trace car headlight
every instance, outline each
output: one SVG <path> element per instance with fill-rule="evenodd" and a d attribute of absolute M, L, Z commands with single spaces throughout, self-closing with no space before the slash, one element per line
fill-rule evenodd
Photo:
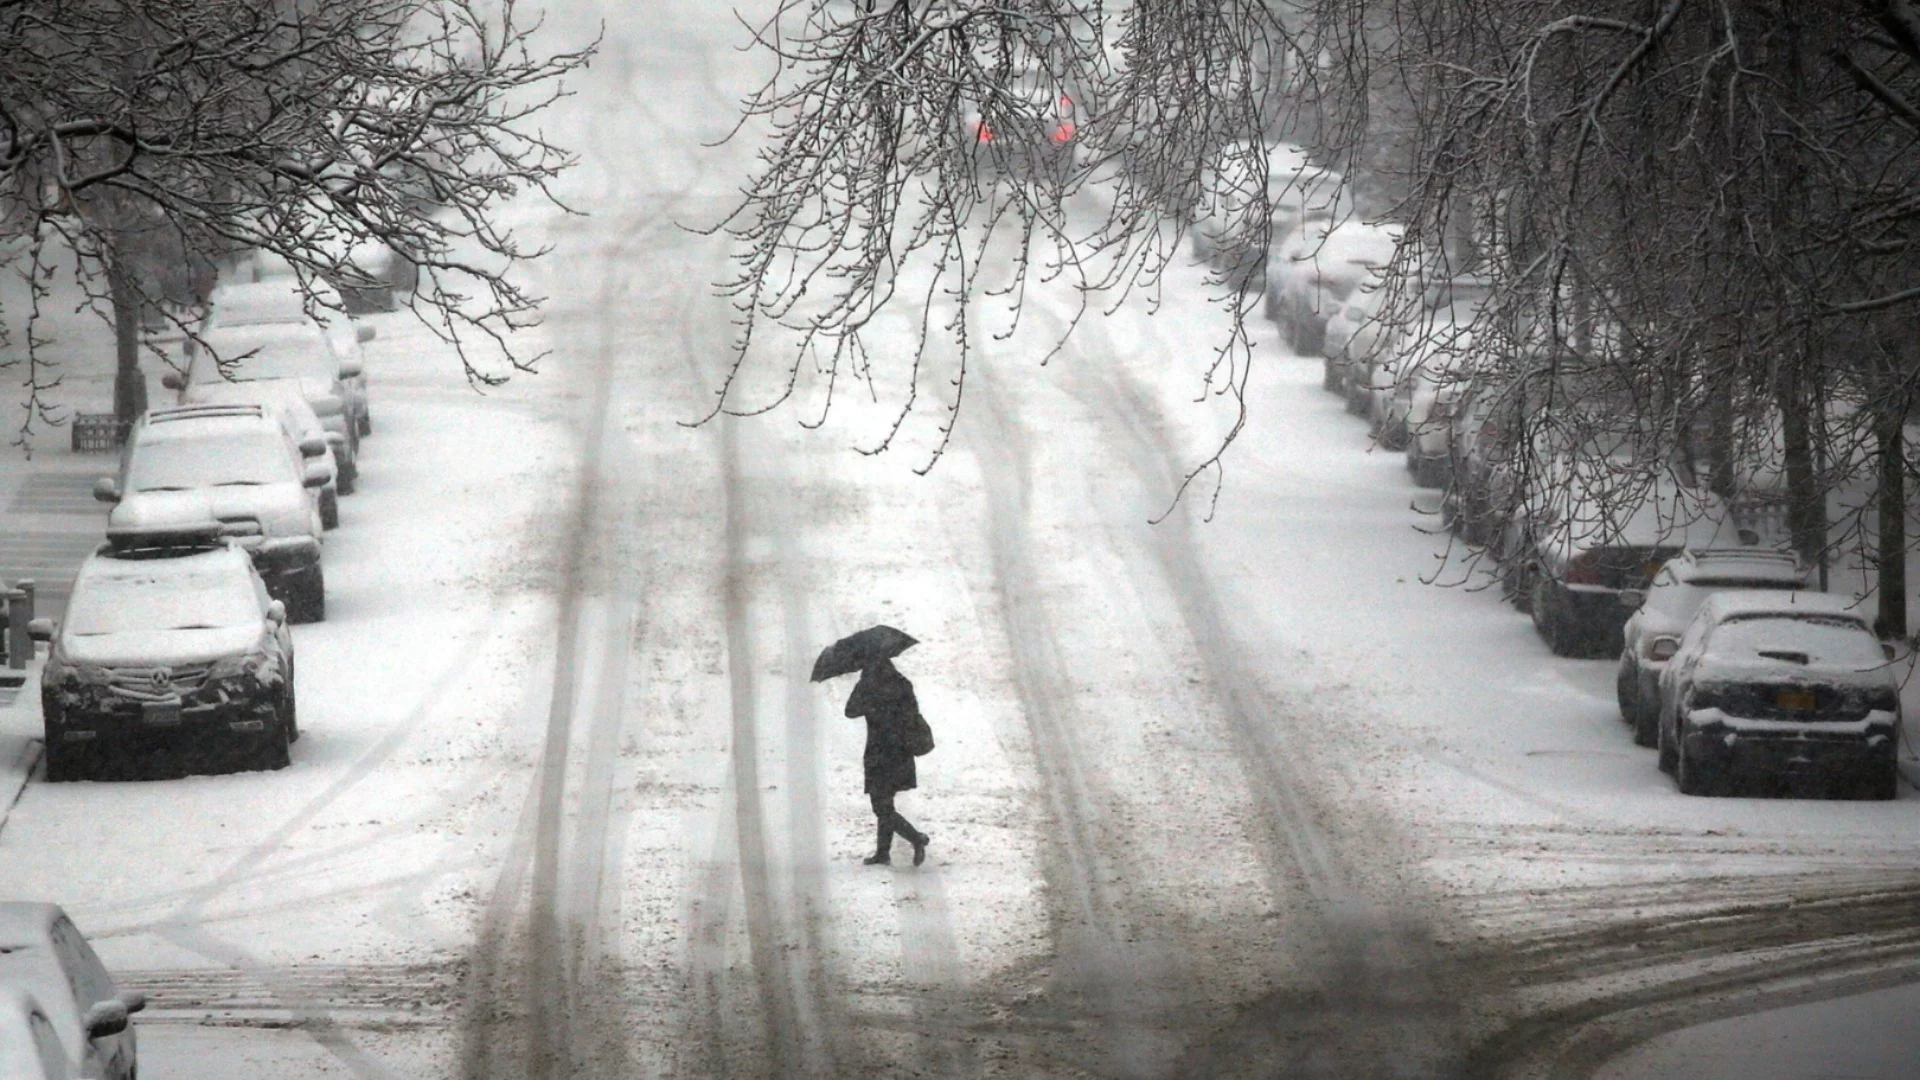
<path fill-rule="evenodd" d="M 247 653 L 218 659 L 208 667 L 208 681 L 218 682 L 245 679 L 263 686 L 275 686 L 280 682 L 280 673 L 278 668 L 264 651 L 256 650 Z"/>

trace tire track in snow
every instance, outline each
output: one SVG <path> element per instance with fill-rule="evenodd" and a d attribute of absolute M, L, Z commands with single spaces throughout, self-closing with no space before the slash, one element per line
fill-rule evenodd
<path fill-rule="evenodd" d="M 1253 1004 L 1215 1042 L 1191 1047 L 1181 1067 L 1185 1075 L 1214 1076 L 1253 1060 L 1285 1061 L 1289 1077 L 1418 1077 L 1452 1075 L 1458 1070 L 1457 1006 L 1451 996 L 1449 963 L 1432 945 L 1422 919 L 1404 905 L 1383 904 L 1367 894 L 1346 864 L 1341 842 L 1312 796 L 1301 765 L 1312 749 L 1288 740 L 1286 726 L 1273 721 L 1289 711 L 1265 691 L 1235 642 L 1218 595 L 1201 569 L 1186 513 L 1177 511 L 1154 526 L 1147 543 L 1130 547 L 1130 556 L 1165 587 L 1201 659 L 1270 834 L 1289 855 L 1317 916 L 1322 955 L 1310 994 L 1286 989 Z M 1107 417 L 1102 427 L 1149 497 L 1175 488 L 1178 479 L 1172 450 L 1147 436 L 1163 428 L 1121 366 L 1105 366 L 1111 377 L 1090 381 L 1080 365 L 1067 365 L 1085 400 Z"/>
<path fill-rule="evenodd" d="M 988 499 L 988 527 L 998 604 L 1014 665 L 1013 682 L 1029 729 L 1047 803 L 1048 878 L 1055 957 L 1054 986 L 1076 1000 L 1062 1010 L 1069 1023 L 1090 1018 L 1093 1070 L 1109 1077 L 1159 1076 L 1179 1050 L 1182 1005 L 1193 998 L 1176 960 L 1148 971 L 1141 948 L 1142 931 L 1110 884 L 1126 876 L 1093 835 L 1101 803 L 1101 780 L 1080 740 L 1066 664 L 1027 538 L 1032 484 L 1032 464 L 1025 430 L 1001 406 L 983 367 L 969 391 L 976 421 L 987 429 L 977 448 Z M 1059 1059 L 1063 1051 L 1038 1041 L 1030 1048 L 1043 1059 Z"/>

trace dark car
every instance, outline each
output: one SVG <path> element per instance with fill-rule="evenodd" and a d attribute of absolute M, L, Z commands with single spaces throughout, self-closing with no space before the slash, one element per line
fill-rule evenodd
<path fill-rule="evenodd" d="M 211 752 L 238 753 L 246 767 L 276 769 L 289 764 L 288 744 L 296 738 L 293 644 L 283 604 L 271 599 L 247 552 L 210 526 L 199 530 L 119 530 L 80 566 L 63 621 L 36 620 L 32 632 L 52 643 L 41 680 L 47 779 L 53 781 L 84 779 L 110 767 L 118 773 L 156 753 L 187 753 L 194 762 Z"/>
<path fill-rule="evenodd" d="M 1751 547 L 1686 551 L 1663 566 L 1644 593 L 1628 589 L 1619 596 L 1623 605 L 1632 611 L 1625 625 L 1616 682 L 1617 698 L 1622 718 L 1633 727 L 1636 744 L 1654 747 L 1657 733 L 1658 679 L 1667 664 L 1653 655 L 1653 643 L 1661 637 L 1679 637 L 1707 599 L 1717 592 L 1738 589 L 1791 590 L 1805 588 L 1807 570 L 1792 553 Z"/>
<path fill-rule="evenodd" d="M 33 1057 L 42 1067 L 42 1076 L 76 1075 L 103 1080 L 135 1080 L 138 1062 L 136 1037 L 129 1017 L 146 1007 L 144 993 L 120 989 L 71 919 L 55 904 L 35 902 L 0 902 L 0 992 L 0 1006 L 14 1011 L 37 1043 Z M 55 1048 L 45 1045 L 48 1027 L 58 1041 L 64 1062 L 48 1062 Z"/>
<path fill-rule="evenodd" d="M 1536 627 L 1554 655 L 1598 658 L 1618 656 L 1629 612 L 1620 599 L 1622 591 L 1645 590 L 1665 562 L 1689 547 L 1729 546 L 1739 534 L 1720 500 L 1702 489 L 1682 487 L 1670 477 L 1636 478 L 1628 472 L 1633 466 L 1562 455 L 1532 472 L 1503 532 L 1500 550 L 1504 588 L 1508 596 L 1531 614 Z"/>
<path fill-rule="evenodd" d="M 1742 780 L 1783 782 L 1887 800 L 1898 795 L 1896 744 L 1900 723 L 1899 681 L 1890 662 L 1892 651 L 1877 640 L 1864 615 L 1850 598 L 1815 592 L 1727 591 L 1708 598 L 1681 637 L 1661 636 L 1653 641 L 1653 655 L 1668 661 L 1659 681 L 1658 743 L 1660 768 L 1675 773 L 1681 792 L 1694 795 L 1731 794 Z"/>

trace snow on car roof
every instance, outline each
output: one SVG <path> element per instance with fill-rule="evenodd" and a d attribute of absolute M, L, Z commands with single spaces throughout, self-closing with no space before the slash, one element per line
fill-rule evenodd
<path fill-rule="evenodd" d="M 1795 617 L 1843 618 L 1867 625 L 1867 617 L 1858 602 L 1848 596 L 1801 590 L 1788 591 L 1772 590 L 1731 590 L 1713 594 L 1703 607 L 1701 617 L 1723 622 L 1736 619 L 1769 616 L 1790 618 Z"/>
<path fill-rule="evenodd" d="M 275 423 L 262 412 L 243 413 L 230 411 L 218 411 L 196 416 L 169 417 L 165 423 L 149 423 L 142 428 L 140 442 L 227 438 L 237 435 L 251 435 L 262 430 L 273 430 Z"/>
<path fill-rule="evenodd" d="M 1705 549 L 1690 552 L 1673 562 L 1676 578 L 1688 582 L 1728 579 L 1732 580 L 1797 583 L 1804 579 L 1805 571 L 1796 557 L 1790 553 L 1764 549 Z"/>

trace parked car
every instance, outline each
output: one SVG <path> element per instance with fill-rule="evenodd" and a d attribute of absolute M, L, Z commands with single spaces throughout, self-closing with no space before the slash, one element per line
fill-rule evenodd
<path fill-rule="evenodd" d="M 135 424 L 124 447 L 119 475 L 96 482 L 95 498 L 114 505 L 108 525 L 123 529 L 187 528 L 214 521 L 227 525 L 252 558 L 273 598 L 283 601 L 295 622 L 321 621 L 325 610 L 320 536 L 323 529 L 313 491 L 323 486 L 328 476 L 323 462 L 305 460 L 262 406 L 235 404 L 153 410 Z"/>
<path fill-rule="evenodd" d="M 298 387 L 328 430 L 338 432 L 344 441 L 345 455 L 338 455 L 338 492 L 351 495 L 357 485 L 360 414 L 365 399 L 356 399 L 346 380 L 363 375 L 356 362 L 339 359 L 330 341 L 315 323 L 237 325 L 203 333 L 204 348 L 189 341 L 188 364 L 184 372 L 166 372 L 161 384 L 177 393 L 181 405 L 205 402 L 209 388 L 227 382 L 281 381 Z"/>
<path fill-rule="evenodd" d="M 1387 297 L 1386 289 L 1363 281 L 1347 298 L 1346 302 L 1328 315 L 1323 337 L 1323 389 L 1345 395 L 1348 382 L 1359 379 L 1355 371 L 1364 371 L 1366 362 L 1378 345 L 1383 327 L 1377 316 Z"/>
<path fill-rule="evenodd" d="M 374 327 L 337 313 L 346 311 L 347 299 L 325 281 L 311 281 L 312 299 L 294 276 L 273 276 L 256 281 L 224 282 L 212 293 L 211 307 L 204 330 L 210 332 L 237 327 L 312 323 L 321 327 L 343 369 L 339 377 L 352 407 L 359 437 L 371 434 L 370 410 L 367 403 L 365 360 L 361 346 L 377 337 Z"/>
<path fill-rule="evenodd" d="M 973 102 L 962 112 L 962 138 L 969 147 L 976 170 L 989 173 L 1003 173 L 1019 178 L 1042 173 L 1063 179 L 1079 144 L 1075 96 L 1043 71 L 1032 69 L 1014 73 L 993 98 Z"/>
<path fill-rule="evenodd" d="M 1316 228 L 1320 221 L 1308 221 L 1297 227 L 1275 248 L 1266 281 L 1266 316 L 1278 323 L 1286 340 L 1301 355 L 1319 355 L 1326 346 L 1327 323 L 1362 283 L 1377 279 L 1393 259 L 1399 231 L 1391 227 L 1354 220 L 1328 221 L 1330 227 Z"/>
<path fill-rule="evenodd" d="M 1398 378 L 1385 421 L 1406 450 L 1407 465 L 1419 487 L 1444 488 L 1450 466 L 1451 417 L 1463 392 L 1463 369 L 1471 358 L 1472 338 L 1470 333 L 1461 329 L 1443 341 L 1434 340 L 1408 360 L 1404 373 Z"/>
<path fill-rule="evenodd" d="M 1705 601 L 1682 635 L 1655 637 L 1652 654 L 1667 661 L 1659 681 L 1658 743 L 1660 768 L 1675 773 L 1682 793 L 1697 795 L 1730 794 L 1744 778 L 1807 783 L 1879 800 L 1897 797 L 1896 743 L 1900 721 L 1899 681 L 1891 663 L 1892 651 L 1877 640 L 1864 614 L 1850 598 L 1813 592 L 1736 590 L 1717 593 Z"/>
<path fill-rule="evenodd" d="M 7 1080 L 77 1080 L 77 1076 L 47 1011 L 32 994 L 18 987 L 0 983 L 0 1078 Z"/>
<path fill-rule="evenodd" d="M 61 908 L 53 903 L 0 902 L 0 991 L 0 1017 L 22 1017 L 33 1042 L 32 1061 L 42 1061 L 52 1053 L 45 1041 L 47 1025 L 57 1039 L 65 1071 L 44 1071 L 48 1077 L 81 1076 L 106 1080 L 134 1080 L 138 1069 L 137 1038 L 129 1017 L 145 1008 L 145 995 L 138 991 L 120 989 L 78 929 Z M 0 1019 L 0 1031 L 11 1025 L 7 1019 Z"/>
<path fill-rule="evenodd" d="M 1644 590 L 1623 590 L 1619 595 L 1621 604 L 1631 612 L 1625 624 L 1616 683 L 1617 698 L 1622 718 L 1633 727 L 1636 744 L 1649 747 L 1656 744 L 1658 715 L 1658 680 L 1667 663 L 1653 655 L 1652 643 L 1663 637 L 1679 637 L 1702 605 L 1713 593 L 1730 590 L 1793 590 L 1806 588 L 1807 570 L 1792 553 L 1756 547 L 1688 550 L 1667 561 Z"/>
<path fill-rule="evenodd" d="M 1628 615 L 1618 596 L 1625 590 L 1644 590 L 1664 563 L 1686 549 L 1734 544 L 1738 531 L 1721 500 L 1702 489 L 1681 487 L 1671 476 L 1639 477 L 1630 462 L 1609 462 L 1592 452 L 1557 457 L 1526 478 L 1527 489 L 1509 519 L 1501 548 L 1503 588 L 1530 612 L 1536 627 L 1554 655 L 1597 658 L 1618 656 Z"/>
<path fill-rule="evenodd" d="M 288 745 L 298 737 L 294 683 L 294 650 L 284 603 L 273 599 L 247 553 L 213 521 L 194 527 L 110 528 L 107 542 L 81 565 L 64 618 L 59 622 L 36 620 L 35 634 L 51 642 L 41 680 L 47 779 L 53 781 L 86 779 L 104 764 L 136 761 L 157 748 L 238 751 L 249 768 L 278 769 L 290 763 Z"/>
<path fill-rule="evenodd" d="M 1269 249 L 1305 223 L 1331 221 L 1349 214 L 1352 206 L 1342 177 L 1337 172 L 1311 163 L 1302 149 L 1283 143 L 1257 150 L 1246 142 L 1228 143 L 1202 175 L 1203 201 L 1193 209 L 1191 231 L 1194 254 L 1219 270 L 1224 278 L 1236 287 L 1265 273 Z M 1257 205 L 1261 189 L 1257 162 L 1263 154 L 1266 159 L 1265 193 L 1269 212 L 1269 229 L 1264 239 L 1255 235 Z"/>
<path fill-rule="evenodd" d="M 328 482 L 318 489 L 317 503 L 323 528 L 330 530 L 338 526 L 338 454 L 344 453 L 345 437 L 341 432 L 328 430 L 298 388 L 276 381 L 222 382 L 202 386 L 196 396 L 206 405 L 240 404 L 258 406 L 277 419 L 306 459 L 318 461 L 326 465 Z"/>
<path fill-rule="evenodd" d="M 1514 474 L 1512 468 L 1516 438 L 1521 434 L 1526 403 L 1524 387 L 1518 380 L 1498 380 L 1482 377 L 1464 387 L 1451 411 L 1452 431 L 1449 440 L 1448 487 L 1441 506 L 1448 526 L 1472 545 L 1492 544 L 1501 534 L 1512 508 Z"/>

